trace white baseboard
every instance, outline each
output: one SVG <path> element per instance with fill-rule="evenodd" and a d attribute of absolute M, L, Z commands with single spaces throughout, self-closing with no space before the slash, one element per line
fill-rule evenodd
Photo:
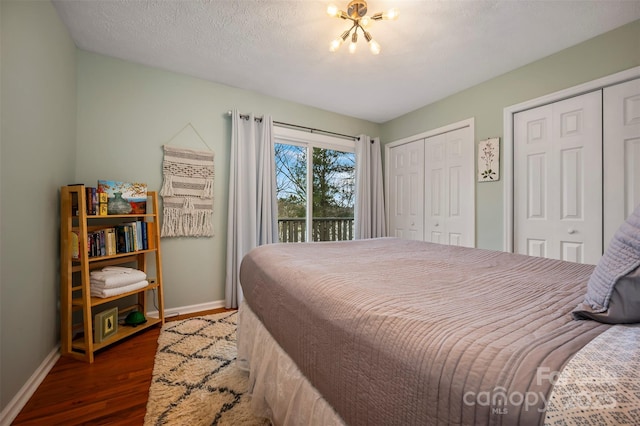
<path fill-rule="evenodd" d="M 200 304 L 186 306 L 173 308 L 169 309 L 165 309 L 165 318 L 169 318 L 175 316 L 210 310 L 217 309 L 225 307 L 225 300 L 219 300 Z M 149 311 L 147 314 L 149 317 L 158 318 L 158 310 L 154 311 Z"/>
<path fill-rule="evenodd" d="M 58 344 L 47 356 L 36 370 L 4 409 L 0 413 L 0 425 L 9 425 L 18 415 L 50 371 L 55 365 L 60 356 L 59 350 L 60 346 Z"/>

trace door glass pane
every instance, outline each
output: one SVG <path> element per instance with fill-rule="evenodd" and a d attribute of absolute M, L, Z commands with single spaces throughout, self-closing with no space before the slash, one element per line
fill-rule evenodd
<path fill-rule="evenodd" d="M 277 198 L 278 202 L 278 218 L 279 242 L 302 242 L 307 241 L 306 234 L 307 174 L 307 148 L 300 146 L 276 143 L 275 148 Z"/>
<path fill-rule="evenodd" d="M 353 239 L 354 227 L 355 179 L 355 157 L 354 153 L 318 148 L 313 148 L 313 185 L 312 210 L 313 214 L 312 241 L 336 241 Z"/>

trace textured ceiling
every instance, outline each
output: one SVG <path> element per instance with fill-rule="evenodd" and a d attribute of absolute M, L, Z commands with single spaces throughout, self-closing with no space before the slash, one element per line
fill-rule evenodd
<path fill-rule="evenodd" d="M 376 21 L 369 30 L 382 47 L 380 55 L 373 56 L 362 39 L 355 54 L 349 54 L 346 42 L 338 52 L 329 53 L 329 42 L 349 27 L 347 21 L 326 16 L 326 7 L 332 2 L 345 11 L 348 0 L 235 0 L 53 0 L 54 5 L 79 48 L 228 85 L 375 122 L 384 122 L 491 78 L 640 18 L 640 0 L 368 0 L 369 14 L 395 7 L 401 11 L 398 21 Z"/>

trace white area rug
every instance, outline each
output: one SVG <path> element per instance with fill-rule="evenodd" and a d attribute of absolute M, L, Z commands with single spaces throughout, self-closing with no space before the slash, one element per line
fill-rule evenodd
<path fill-rule="evenodd" d="M 144 425 L 270 425 L 269 420 L 255 417 L 250 413 L 249 406 L 250 397 L 246 393 L 249 374 L 236 368 L 236 341 L 237 311 L 235 311 L 165 323 L 159 338 Z"/>

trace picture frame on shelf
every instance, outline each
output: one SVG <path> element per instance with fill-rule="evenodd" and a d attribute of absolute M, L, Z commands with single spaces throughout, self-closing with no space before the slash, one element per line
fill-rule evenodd
<path fill-rule="evenodd" d="M 98 193 L 107 193 L 107 198 L 106 202 L 108 215 L 135 214 L 146 214 L 147 192 L 147 184 L 139 182 L 125 182 L 110 180 L 98 180 Z"/>
<path fill-rule="evenodd" d="M 118 329 L 118 308 L 116 307 L 101 312 L 95 315 L 94 324 L 94 343 L 101 343 L 116 334 Z"/>

